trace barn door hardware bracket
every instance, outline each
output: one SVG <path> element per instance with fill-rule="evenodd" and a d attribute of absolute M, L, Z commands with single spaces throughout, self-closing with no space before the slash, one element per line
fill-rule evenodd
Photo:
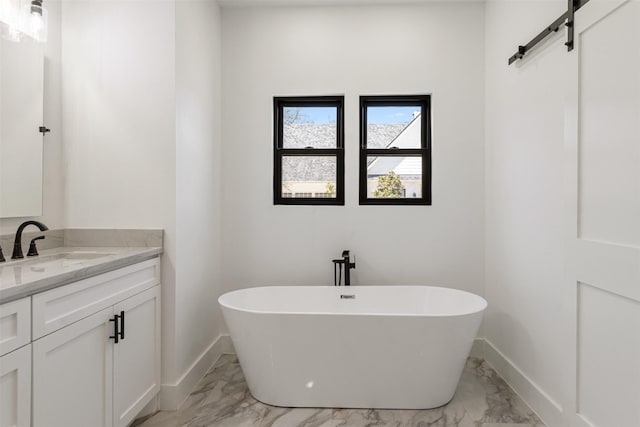
<path fill-rule="evenodd" d="M 586 4 L 590 0 L 567 0 L 568 4 L 568 10 L 543 30 L 528 43 L 525 45 L 518 46 L 518 51 L 508 59 L 508 63 L 509 65 L 518 60 L 523 58 L 532 48 L 545 39 L 552 33 L 557 32 L 563 25 L 567 27 L 567 41 L 565 45 L 568 51 L 573 50 L 574 44 L 574 16 L 576 11 Z"/>

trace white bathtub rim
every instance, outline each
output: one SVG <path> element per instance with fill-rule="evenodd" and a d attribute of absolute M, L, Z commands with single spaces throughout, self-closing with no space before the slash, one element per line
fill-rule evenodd
<path fill-rule="evenodd" d="M 480 304 L 480 308 L 474 310 L 470 310 L 452 313 L 439 313 L 435 314 L 410 312 L 405 313 L 399 312 L 390 313 L 370 312 L 351 313 L 345 312 L 319 311 L 283 311 L 248 309 L 229 304 L 222 299 L 233 294 L 245 292 L 258 288 L 277 288 L 281 289 L 306 287 L 311 288 L 336 288 L 335 286 L 309 285 L 293 285 L 289 286 L 275 285 L 267 285 L 265 286 L 259 286 L 249 287 L 227 292 L 218 298 L 219 305 L 223 308 L 234 310 L 251 314 L 272 315 L 308 315 L 331 316 L 350 316 L 359 317 L 363 316 L 397 317 L 412 317 L 439 318 L 460 317 L 474 315 L 484 312 L 488 306 L 488 302 L 483 297 L 471 292 L 459 289 L 440 286 L 422 285 L 359 285 L 343 286 L 339 287 L 347 293 L 349 288 L 375 287 L 417 287 L 439 289 L 466 294 L 478 298 Z"/>

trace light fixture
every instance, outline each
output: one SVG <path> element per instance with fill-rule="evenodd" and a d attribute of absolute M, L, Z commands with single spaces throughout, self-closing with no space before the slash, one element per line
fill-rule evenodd
<path fill-rule="evenodd" d="M 48 11 L 42 6 L 43 0 L 32 0 L 30 5 L 27 5 L 28 9 L 27 17 L 27 24 L 25 27 L 25 32 L 39 42 L 46 42 L 48 30 Z"/>

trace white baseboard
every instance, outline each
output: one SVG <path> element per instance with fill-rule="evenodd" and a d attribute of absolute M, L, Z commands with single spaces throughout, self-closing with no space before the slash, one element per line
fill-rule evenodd
<path fill-rule="evenodd" d="M 484 353 L 484 358 L 507 383 L 549 427 L 562 425 L 563 419 L 563 407 L 558 403 L 538 385 L 526 375 L 507 357 L 501 352 L 488 340 L 482 339 L 483 343 L 481 347 Z"/>
<path fill-rule="evenodd" d="M 159 395 L 159 410 L 178 410 L 196 386 L 214 364 L 225 351 L 229 349 L 231 340 L 228 335 L 221 335 L 213 342 L 181 376 L 175 384 L 162 384 Z"/>
<path fill-rule="evenodd" d="M 154 414 L 158 411 L 159 411 L 159 397 L 160 393 L 158 393 L 136 416 L 136 419 L 145 417 Z"/>

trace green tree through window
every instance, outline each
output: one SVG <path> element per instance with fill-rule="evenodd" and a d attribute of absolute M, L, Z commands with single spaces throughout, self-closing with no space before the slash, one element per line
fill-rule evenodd
<path fill-rule="evenodd" d="M 377 198 L 399 198 L 403 197 L 404 193 L 404 188 L 402 184 L 399 176 L 392 171 L 391 171 L 386 175 L 378 177 L 378 182 L 377 187 L 372 194 Z"/>

